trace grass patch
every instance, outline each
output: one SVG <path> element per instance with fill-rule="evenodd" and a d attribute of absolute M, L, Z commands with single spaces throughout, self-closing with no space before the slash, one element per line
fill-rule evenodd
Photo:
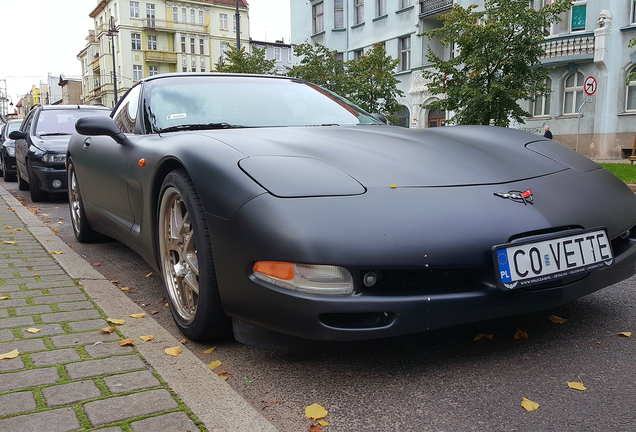
<path fill-rule="evenodd" d="M 609 171 L 617 177 L 626 183 L 631 184 L 636 183 L 636 165 L 621 163 L 601 163 L 600 165 Z"/>

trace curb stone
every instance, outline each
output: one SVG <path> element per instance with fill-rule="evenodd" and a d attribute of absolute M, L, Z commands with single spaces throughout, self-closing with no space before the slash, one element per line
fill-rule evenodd
<path fill-rule="evenodd" d="M 135 338 L 143 334 L 155 335 L 154 341 L 135 345 L 136 350 L 209 431 L 227 431 L 276 432 L 275 428 L 222 379 L 215 374 L 202 362 L 150 316 L 143 319 L 127 320 L 125 325 L 117 328 L 125 338 Z M 90 299 L 109 317 L 124 318 L 132 314 L 144 312 L 142 308 L 129 299 L 126 294 L 113 288 L 112 284 L 47 228 L 13 196 L 0 185 L 0 196 L 49 255 L 53 251 L 64 251 L 63 255 L 50 255 L 84 290 Z M 73 312 L 61 312 L 47 320 L 79 319 L 93 315 Z M 33 318 L 26 316 L 19 318 L 5 318 L 1 320 L 12 320 L 7 328 L 33 324 Z M 164 352 L 164 347 L 181 346 L 182 352 L 177 358 L 168 356 Z M 64 419 L 68 418 L 68 407 L 45 412 Z M 131 423 L 132 430 L 138 430 L 143 426 L 157 423 L 147 419 Z M 127 396 L 121 396 L 86 403 L 85 407 L 98 405 Z M 168 419 L 177 419 L 184 424 L 190 424 L 177 413 L 163 414 Z M 29 284 L 27 288 L 34 290 L 33 298 L 44 286 Z M 50 417 L 39 429 L 51 431 Z M 85 360 L 74 365 L 81 365 L 100 360 Z M 40 421 L 37 413 L 32 416 L 35 425 Z M 62 286 L 63 282 L 50 281 L 51 285 Z M 36 265 L 46 265 L 46 260 L 38 260 Z M 128 354 L 116 358 L 130 357 L 135 354 Z M 90 337 L 81 334 L 82 340 Z M 61 368 L 67 370 L 71 364 Z M 73 299 L 78 301 L 86 300 L 81 298 Z M 21 320 L 17 325 L 13 320 Z M 74 371 L 81 366 L 73 366 Z M 18 419 L 12 416 L 9 420 Z"/>

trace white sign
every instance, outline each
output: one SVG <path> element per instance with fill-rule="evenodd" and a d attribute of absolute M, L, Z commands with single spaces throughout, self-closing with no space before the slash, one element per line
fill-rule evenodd
<path fill-rule="evenodd" d="M 587 95 L 593 95 L 595 92 L 597 88 L 597 82 L 595 78 L 591 76 L 590 76 L 585 79 L 584 86 L 584 90 Z"/>

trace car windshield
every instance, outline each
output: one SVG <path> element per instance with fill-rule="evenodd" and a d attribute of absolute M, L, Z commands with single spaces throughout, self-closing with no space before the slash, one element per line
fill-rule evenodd
<path fill-rule="evenodd" d="M 15 122 L 9 122 L 6 127 L 4 133 L 6 137 L 13 131 L 19 130 L 21 125 L 21 121 L 17 121 Z"/>
<path fill-rule="evenodd" d="M 82 109 L 62 109 L 60 110 L 42 110 L 39 114 L 36 127 L 36 135 L 40 136 L 67 135 L 72 135 L 75 131 L 75 123 L 79 118 L 90 115 L 101 115 L 106 116 L 110 114 L 110 110 Z"/>
<path fill-rule="evenodd" d="M 144 90 L 144 103 L 146 127 L 152 133 L 185 129 L 210 129 L 244 127 L 271 127 L 294 126 L 383 124 L 351 103 L 332 93 L 312 84 L 286 79 L 221 76 L 193 76 L 153 80 L 149 82 Z"/>

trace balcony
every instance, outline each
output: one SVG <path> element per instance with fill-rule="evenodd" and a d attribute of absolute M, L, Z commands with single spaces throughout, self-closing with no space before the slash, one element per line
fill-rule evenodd
<path fill-rule="evenodd" d="M 593 32 L 588 34 L 562 36 L 547 40 L 540 45 L 546 54 L 540 58 L 542 64 L 555 66 L 580 61 L 589 61 L 594 59 L 595 39 Z"/>
<path fill-rule="evenodd" d="M 166 51 L 144 50 L 143 53 L 144 57 L 144 61 L 150 62 L 171 63 L 177 63 L 177 53 L 173 52 Z"/>
<path fill-rule="evenodd" d="M 420 18 L 436 18 L 436 14 L 447 12 L 452 8 L 454 4 L 454 0 L 420 0 L 420 9 L 419 14 Z"/>
<path fill-rule="evenodd" d="M 170 33 L 180 32 L 197 33 L 208 33 L 208 26 L 201 24 L 169 21 L 151 18 L 144 18 L 142 21 L 142 26 L 144 30 L 151 30 L 162 31 Z"/>

